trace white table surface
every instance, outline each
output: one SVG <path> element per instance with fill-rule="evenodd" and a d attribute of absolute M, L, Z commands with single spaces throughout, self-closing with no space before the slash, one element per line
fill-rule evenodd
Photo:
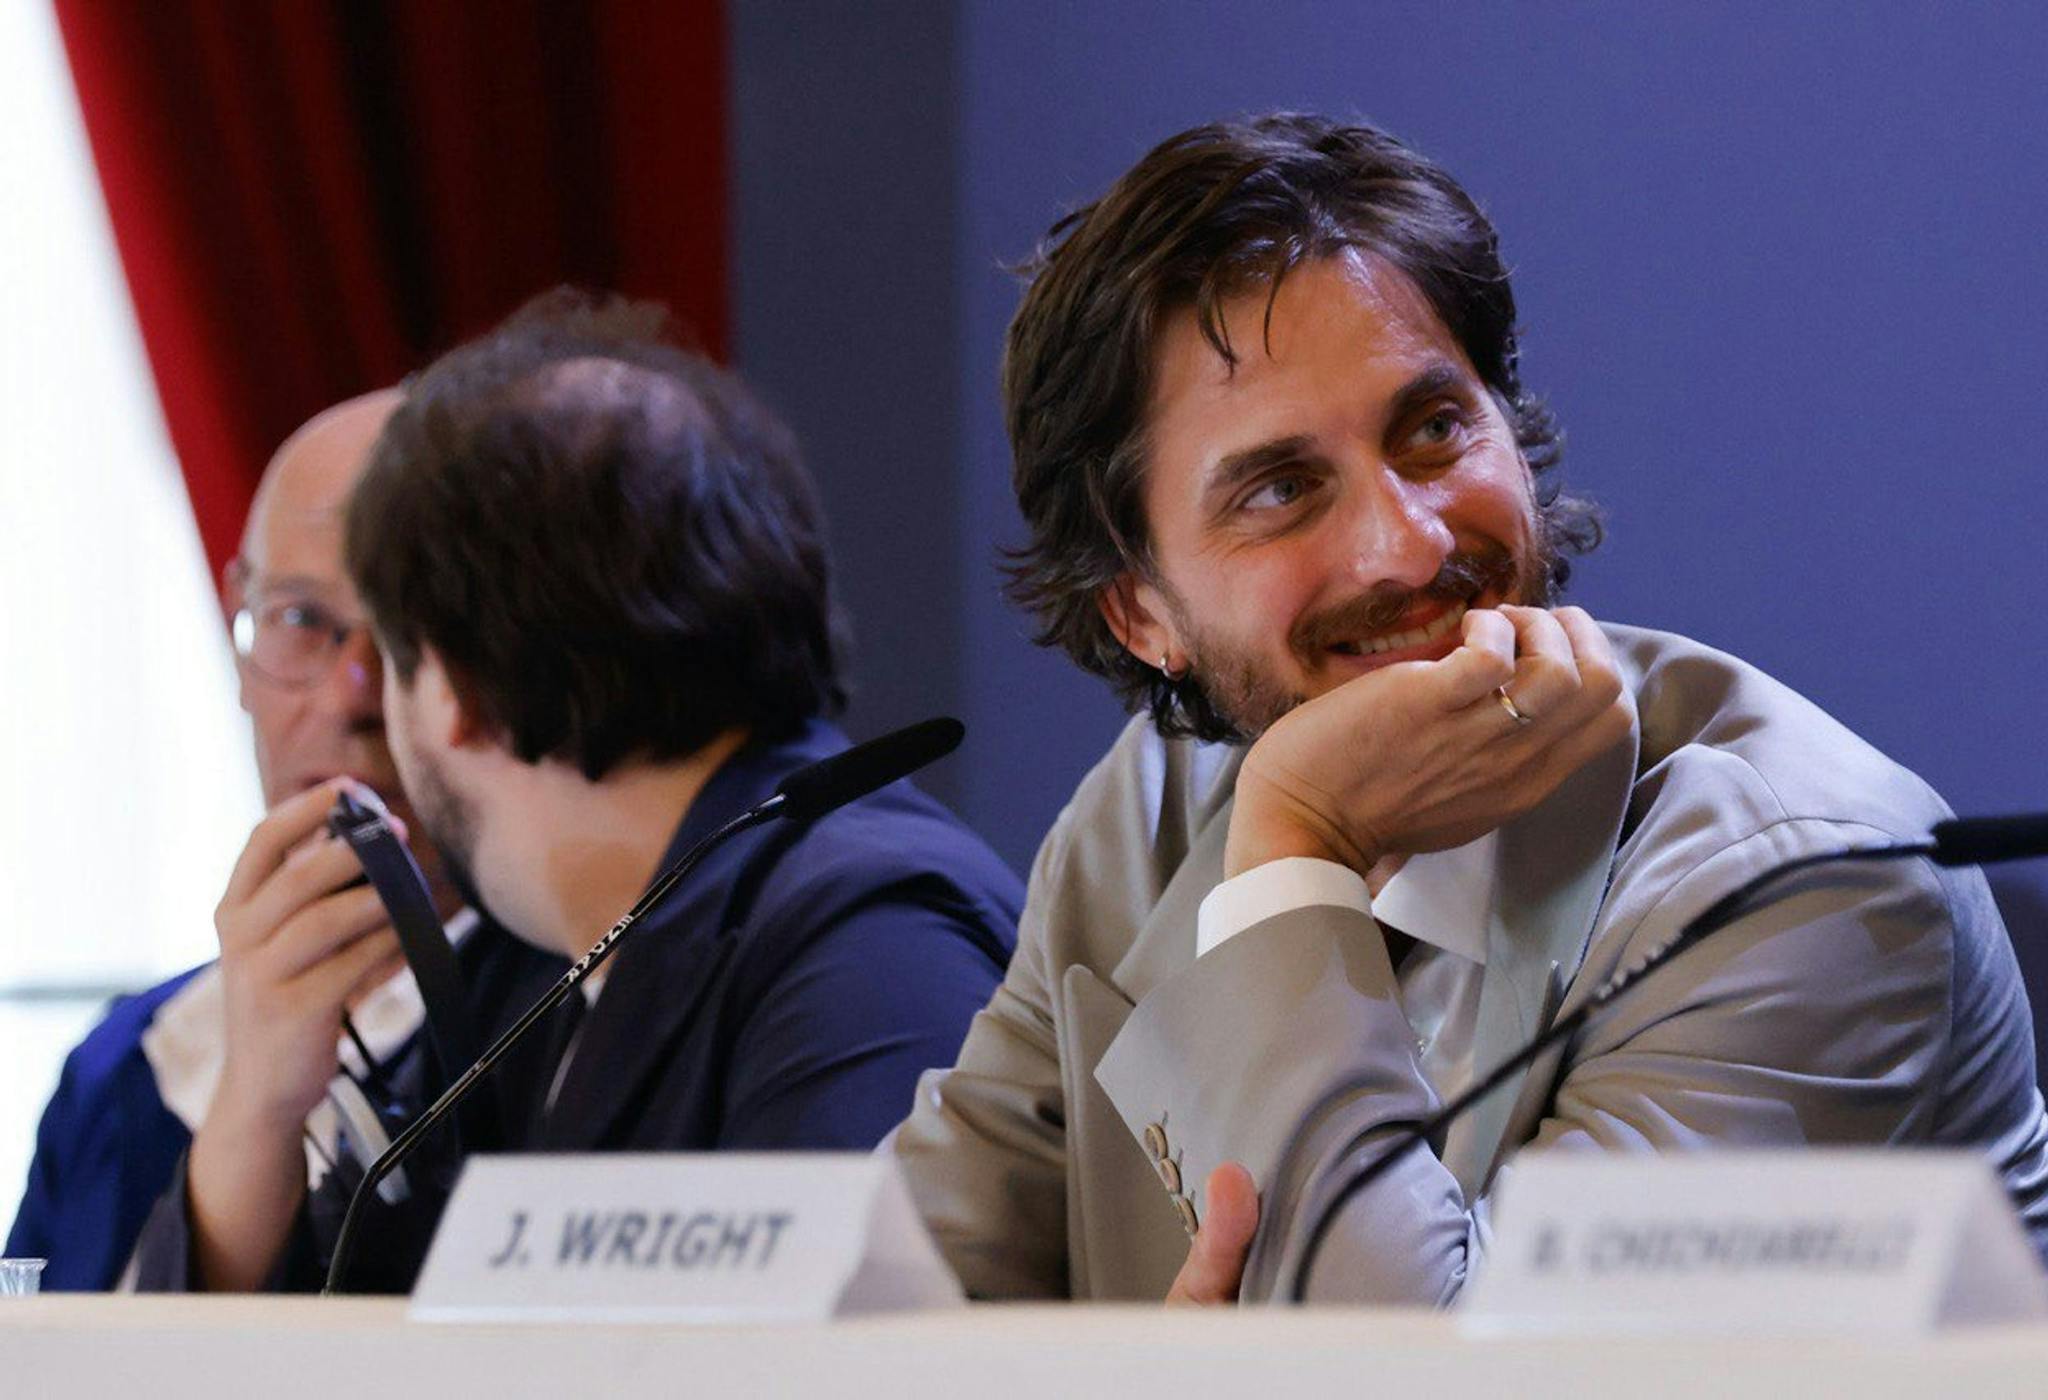
<path fill-rule="evenodd" d="M 2048 1327 L 1978 1329 L 1922 1338 L 1574 1338 L 1471 1340 L 1445 1315 L 1344 1310 L 1193 1312 L 1134 1307 L 983 1306 L 952 1313 L 875 1317 L 818 1325 L 715 1327 L 422 1324 L 407 1321 L 399 1299 L 48 1296 L 0 1300 L 0 1396 L 204 1397 L 221 1400 L 277 1396 L 613 1396 L 852 1395 L 1009 1397 L 1093 1394 L 1144 1397 L 1392 1394 L 1426 1400 L 1463 1396 L 1905 1395 L 2048 1396 Z"/>

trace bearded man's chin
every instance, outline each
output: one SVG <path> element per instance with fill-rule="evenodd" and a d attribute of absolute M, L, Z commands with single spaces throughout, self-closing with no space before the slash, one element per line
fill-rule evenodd
<path fill-rule="evenodd" d="M 436 848 L 440 853 L 444 877 L 460 897 L 465 905 L 482 913 L 488 912 L 470 868 L 469 861 L 448 848 L 437 843 Z"/>
<path fill-rule="evenodd" d="M 1275 723 L 1306 700 L 1306 696 L 1266 687 L 1251 679 L 1241 680 L 1222 688 L 1207 684 L 1197 676 L 1190 676 L 1200 686 L 1210 709 L 1225 720 L 1234 732 L 1225 741 L 1245 745 L 1254 742 Z"/>

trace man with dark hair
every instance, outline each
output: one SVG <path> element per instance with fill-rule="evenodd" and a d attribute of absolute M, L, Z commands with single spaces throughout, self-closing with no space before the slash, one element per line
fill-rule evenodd
<path fill-rule="evenodd" d="M 1553 603 L 1569 559 L 1600 539 L 1591 508 L 1560 490 L 1556 427 L 1520 381 L 1513 299 L 1492 226 L 1449 175 L 1381 131 L 1285 114 L 1189 130 L 1154 149 L 1101 199 L 1055 224 L 1010 331 L 1003 381 L 1018 499 L 1031 533 L 1014 578 L 1041 631 L 1143 712 L 1084 782 L 1041 849 L 1011 970 L 950 1071 L 926 1084 L 894 1142 L 929 1224 L 972 1293 L 1225 1301 L 1284 1292 L 1317 1215 L 1346 1178 L 1718 898 L 1783 860 L 1832 848 L 1921 838 L 1947 812 L 1933 792 L 1787 689 L 1734 659 L 1678 637 L 1605 624 Z M 1917 862 L 1816 868 L 1612 1005 L 1343 1207 L 1312 1276 L 1310 1297 L 1440 1304 L 1454 1298 L 1485 1251 L 1489 1195 L 1520 1148 L 1675 1150 L 1704 1145 L 1936 1144 L 1976 1148 L 1999 1170 L 2037 1245 L 2048 1244 L 2048 1126 L 2034 1082 L 2029 1009 L 2002 925 L 1979 873 Z"/>
<path fill-rule="evenodd" d="M 392 751 L 424 830 L 493 916 L 530 944 L 561 957 L 579 957 L 685 849 L 772 793 L 783 777 L 846 746 L 827 718 L 843 698 L 821 523 L 792 439 L 735 378 L 664 341 L 648 308 L 557 293 L 409 382 L 350 505 L 346 560 L 386 661 L 384 707 Z M 757 828 L 719 848 L 621 943 L 618 953 L 499 1074 L 514 1148 L 545 1151 L 869 1149 L 901 1114 L 921 1069 L 948 1062 L 1009 957 L 1020 890 L 998 858 L 935 803 L 901 783 L 808 824 Z M 316 1283 L 356 1169 L 340 1172 L 308 1203 L 302 1182 L 255 1155 L 191 1164 L 153 1218 L 140 1252 L 143 1286 L 231 1289 Z M 405 1289 L 422 1258 L 454 1164 L 408 1166 L 412 1199 L 366 1217 L 353 1287 Z M 320 788 L 270 834 L 281 849 L 312 837 L 335 794 Z M 278 1045 L 263 1066 L 283 1100 L 304 1056 Z M 502 1029 L 525 1004 L 485 1007 Z M 397 1085 L 400 1100 L 420 1106 L 417 1079 Z"/>

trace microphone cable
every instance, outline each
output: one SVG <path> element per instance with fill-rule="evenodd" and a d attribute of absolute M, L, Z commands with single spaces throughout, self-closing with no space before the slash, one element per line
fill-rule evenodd
<path fill-rule="evenodd" d="M 1592 1015 L 1687 948 L 1739 917 L 1757 895 L 1789 876 L 1834 862 L 1880 862 L 1924 856 L 1943 866 L 1979 864 L 2048 854 L 2048 813 L 1950 820 L 1935 824 L 1926 840 L 1877 846 L 1844 848 L 1809 854 L 1763 871 L 1716 900 L 1666 940 L 1602 982 L 1582 1005 L 1556 1022 L 1431 1116 L 1400 1132 L 1382 1153 L 1355 1171 L 1317 1212 L 1291 1276 L 1285 1300 L 1297 1306 L 1305 1301 L 1314 1265 L 1342 1209 L 1416 1146 L 1435 1140 L 1461 1115 L 1552 1047 L 1578 1032 Z M 1310 1110 L 1283 1150 L 1275 1175 L 1276 1188 L 1283 1189 L 1298 1167 L 1312 1129 L 1343 1101 L 1367 1086 L 1363 1078 L 1354 1078 L 1325 1093 Z M 1338 1161 L 1361 1148 L 1375 1127 L 1352 1137 L 1334 1157 Z"/>

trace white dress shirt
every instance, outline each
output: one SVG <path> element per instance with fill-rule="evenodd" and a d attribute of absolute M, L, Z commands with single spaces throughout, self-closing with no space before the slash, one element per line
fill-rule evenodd
<path fill-rule="evenodd" d="M 1416 945 L 1396 971 L 1402 1008 L 1415 1034 L 1416 1054 L 1421 1070 L 1440 1099 L 1447 1100 L 1469 1086 L 1474 1077 L 1472 1052 L 1496 867 L 1496 835 L 1491 833 L 1460 848 L 1410 857 L 1373 898 L 1359 873 L 1331 861 L 1301 857 L 1270 861 L 1223 882 L 1205 898 L 1198 913 L 1197 957 L 1267 918 L 1295 909 L 1324 904 L 1356 909 L 1413 938 Z"/>

